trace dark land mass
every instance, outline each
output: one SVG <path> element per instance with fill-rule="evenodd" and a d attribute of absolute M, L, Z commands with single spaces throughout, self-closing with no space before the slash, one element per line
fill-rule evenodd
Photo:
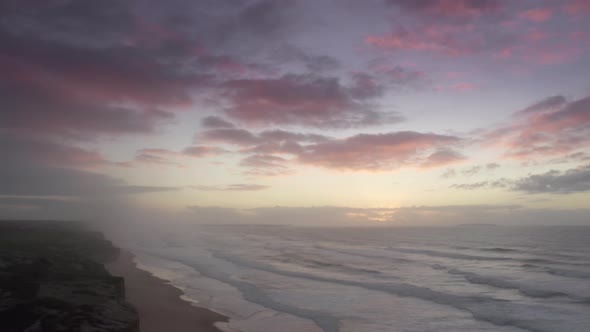
<path fill-rule="evenodd" d="M 0 221 L 0 331 L 7 332 L 99 331 L 118 332 L 139 332 L 139 317 L 137 311 L 125 300 L 125 285 L 123 277 L 111 276 L 102 263 L 115 259 L 120 251 L 103 237 L 101 233 L 84 230 L 75 223 L 59 222 L 42 222 Z"/>
<path fill-rule="evenodd" d="M 0 221 L 0 332 L 99 332 L 169 332 L 220 332 L 215 323 L 228 321 L 227 317 L 204 308 L 197 307 L 181 299 L 182 292 L 166 282 L 137 267 L 131 254 L 116 247 L 99 232 L 89 231 L 76 222 L 36 221 Z"/>

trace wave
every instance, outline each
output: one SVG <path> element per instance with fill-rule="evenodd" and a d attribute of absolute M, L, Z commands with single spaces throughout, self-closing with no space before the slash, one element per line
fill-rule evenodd
<path fill-rule="evenodd" d="M 509 257 L 502 257 L 484 256 L 465 254 L 440 251 L 423 249 L 399 248 L 389 247 L 386 249 L 390 251 L 399 252 L 413 254 L 422 254 L 434 257 L 452 258 L 456 259 L 473 260 L 479 260 L 500 261 L 513 260 Z"/>
<path fill-rule="evenodd" d="M 395 252 L 399 252 L 413 254 L 420 254 L 435 257 L 477 261 L 499 261 L 522 262 L 531 264 L 535 263 L 540 264 L 558 265 L 567 266 L 587 266 L 587 264 L 572 262 L 557 261 L 543 258 L 526 258 L 499 256 L 486 256 L 466 254 L 442 251 L 423 249 L 400 248 L 388 247 L 387 250 Z"/>
<path fill-rule="evenodd" d="M 535 313 L 541 305 L 531 305 L 523 303 L 519 303 L 482 296 L 470 296 L 447 293 L 434 290 L 429 288 L 406 283 L 389 282 L 385 283 L 371 282 L 364 282 L 326 277 L 301 272 L 280 270 L 266 264 L 247 260 L 212 250 L 211 252 L 214 257 L 242 267 L 268 272 L 279 275 L 304 279 L 314 281 L 332 283 L 341 285 L 358 287 L 370 290 L 384 292 L 403 297 L 410 297 L 448 306 L 468 312 L 477 320 L 484 321 L 499 326 L 510 326 L 533 332 L 551 332 L 556 330 L 556 326 L 540 321 L 534 317 L 528 317 L 521 313 Z"/>
<path fill-rule="evenodd" d="M 572 278 L 586 279 L 590 279 L 590 272 L 575 270 L 566 269 L 551 267 L 535 265 L 536 264 L 522 264 L 521 267 L 538 271 L 553 275 Z"/>
<path fill-rule="evenodd" d="M 494 248 L 482 248 L 478 249 L 481 251 L 490 252 L 498 252 L 502 253 L 513 252 L 520 252 L 520 250 L 508 248 L 496 247 L 492 247 Z"/>
<path fill-rule="evenodd" d="M 275 311 L 285 313 L 312 321 L 321 329 L 325 332 L 339 332 L 339 319 L 327 313 L 296 307 L 276 301 L 260 289 L 255 285 L 238 279 L 234 276 L 217 270 L 212 270 L 210 266 L 199 262 L 198 259 L 193 259 L 171 256 L 156 252 L 142 250 L 148 254 L 157 257 L 178 262 L 187 266 L 195 270 L 205 277 L 217 280 L 234 287 L 241 293 L 245 300 L 257 304 Z"/>
<path fill-rule="evenodd" d="M 385 255 L 369 254 L 364 254 L 362 253 L 336 249 L 327 247 L 319 246 L 315 246 L 316 249 L 327 251 L 353 256 L 366 258 L 377 259 L 384 259 L 389 262 L 402 263 L 416 263 L 417 261 L 404 258 L 394 257 Z"/>
<path fill-rule="evenodd" d="M 281 262 L 298 265 L 306 267 L 317 268 L 337 271 L 356 274 L 366 274 L 379 275 L 383 273 L 378 270 L 362 268 L 353 267 L 348 265 L 313 259 L 305 258 L 299 255 L 295 254 L 286 254 L 276 258 Z"/>
<path fill-rule="evenodd" d="M 549 290 L 543 290 L 529 287 L 503 279 L 487 276 L 485 276 L 470 272 L 462 271 L 458 269 L 449 269 L 448 273 L 462 276 L 471 283 L 492 286 L 498 288 L 518 290 L 522 294 L 530 297 L 541 298 L 564 297 L 568 297 L 577 300 L 586 301 L 590 299 L 577 297 L 574 295 L 559 291 Z"/>

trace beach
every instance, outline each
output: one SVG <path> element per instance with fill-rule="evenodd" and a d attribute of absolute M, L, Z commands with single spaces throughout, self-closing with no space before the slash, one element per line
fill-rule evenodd
<path fill-rule="evenodd" d="M 110 273 L 116 276 L 124 277 L 125 283 L 126 298 L 138 311 L 140 318 L 140 328 L 142 332 L 160 332 L 164 331 L 177 332 L 221 332 L 221 330 L 214 326 L 215 322 L 223 322 L 229 320 L 225 316 L 206 309 L 195 306 L 188 302 L 181 299 L 182 292 L 165 281 L 156 277 L 145 271 L 137 268 L 131 253 L 122 250 L 119 258 L 105 265 Z"/>

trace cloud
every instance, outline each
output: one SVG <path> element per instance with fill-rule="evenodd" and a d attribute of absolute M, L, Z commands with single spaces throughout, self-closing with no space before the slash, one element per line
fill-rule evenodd
<path fill-rule="evenodd" d="M 260 133 L 259 136 L 263 139 L 269 142 L 285 141 L 302 142 L 309 142 L 313 143 L 324 142 L 332 139 L 331 138 L 323 135 L 315 134 L 308 134 L 296 133 L 278 129 L 274 130 L 267 130 Z"/>
<path fill-rule="evenodd" d="M 577 100 L 567 101 L 562 96 L 552 96 L 516 113 L 516 122 L 484 133 L 484 140 L 489 144 L 500 146 L 507 150 L 506 156 L 510 158 L 528 159 L 553 157 L 568 154 L 584 148 L 590 144 L 590 97 L 585 97 Z"/>
<path fill-rule="evenodd" d="M 220 117 L 214 116 L 210 116 L 203 118 L 201 121 L 201 125 L 206 128 L 215 128 L 213 129 L 222 128 L 233 128 L 236 126 L 235 125 L 228 121 L 227 121 Z"/>
<path fill-rule="evenodd" d="M 236 152 L 244 154 L 253 153 L 255 154 L 244 159 L 239 165 L 258 169 L 249 171 L 249 174 L 263 174 L 274 175 L 291 173 L 286 164 L 295 162 L 303 164 L 342 170 L 388 171 L 406 167 L 438 167 L 467 159 L 463 155 L 452 149 L 462 142 L 461 138 L 453 136 L 412 132 L 395 132 L 380 134 L 362 134 L 338 139 L 316 134 L 300 133 L 282 130 L 268 130 L 257 133 L 237 128 L 209 129 L 198 134 L 196 140 L 238 146 L 242 148 Z M 294 157 L 288 160 L 282 157 L 286 155 Z"/>
<path fill-rule="evenodd" d="M 564 156 L 552 159 L 548 161 L 548 164 L 552 164 L 573 163 L 585 163 L 590 162 L 590 154 L 585 152 L 576 152 Z"/>
<path fill-rule="evenodd" d="M 441 147 L 447 148 L 461 142 L 460 138 L 453 136 L 421 133 L 407 131 L 382 134 L 360 134 L 344 139 L 334 140 L 307 146 L 298 156 L 298 162 L 334 169 L 347 170 L 358 170 L 381 171 L 394 170 L 406 166 L 414 166 L 422 164 L 430 166 L 437 166 L 461 159 L 459 155 L 454 152 L 444 151 L 431 151 Z M 428 152 L 435 152 L 429 155 Z"/>
<path fill-rule="evenodd" d="M 436 151 L 426 158 L 426 159 L 422 164 L 423 167 L 438 167 L 449 164 L 455 163 L 461 161 L 466 160 L 466 157 L 459 153 L 455 151 L 447 149 Z"/>
<path fill-rule="evenodd" d="M 423 27 L 410 29 L 401 27 L 390 33 L 382 36 L 376 35 L 365 36 L 364 43 L 370 46 L 382 49 L 406 51 L 433 52 L 450 56 L 459 56 L 472 53 L 482 47 L 477 40 L 467 37 L 463 26 L 444 26 Z"/>
<path fill-rule="evenodd" d="M 99 134 L 152 133 L 158 125 L 171 119 L 173 115 L 161 107 L 183 105 L 190 101 L 185 88 L 201 81 L 199 75 L 186 75 L 175 72 L 174 65 L 164 64 L 160 59 L 171 55 L 161 48 L 148 51 L 137 44 L 131 46 L 120 41 L 132 39 L 136 29 L 133 11 L 128 3 L 117 1 L 94 2 L 84 1 L 40 4 L 32 10 L 25 4 L 16 4 L 3 13 L 3 23 L 0 27 L 0 37 L 2 52 L 0 59 L 0 69 L 4 73 L 0 79 L 1 105 L 3 111 L 3 124 L 12 129 L 40 135 L 75 136 L 86 138 Z"/>
<path fill-rule="evenodd" d="M 211 146 L 190 146 L 179 152 L 167 149 L 151 148 L 147 148 L 137 151 L 135 158 L 130 162 L 119 163 L 123 166 L 132 166 L 140 164 L 167 166 L 172 166 L 182 168 L 186 166 L 177 160 L 184 157 L 202 158 L 212 156 L 216 156 L 228 153 L 228 151 L 219 147 Z"/>
<path fill-rule="evenodd" d="M 112 164 L 111 162 L 107 160 L 97 151 L 87 149 L 74 145 L 54 142 L 47 140 L 19 135 L 14 135 L 0 132 L 0 149 L 2 152 L 3 164 L 8 165 L 19 165 L 34 164 L 46 166 L 61 167 L 65 166 L 76 168 L 90 168 Z"/>
<path fill-rule="evenodd" d="M 72 169 L 49 167 L 42 167 L 30 165 L 20 165 L 18 168 L 11 165 L 4 165 L 0 167 L 0 178 L 3 184 L 0 190 L 0 195 L 33 196 L 75 196 L 98 197 L 108 195 L 115 195 L 138 194 L 156 192 L 175 191 L 179 188 L 160 186 L 146 186 L 130 185 L 121 180 L 102 174 L 98 173 Z"/>
<path fill-rule="evenodd" d="M 125 1 L 111 0 L 99 1 L 81 0 L 77 1 L 53 1 L 42 3 L 12 2 L 2 7 L 3 18 L 0 27 L 0 106 L 3 110 L 1 125 L 5 128 L 37 136 L 57 136 L 70 139 L 92 139 L 103 136 L 118 136 L 126 134 L 151 134 L 172 120 L 177 112 L 193 105 L 195 96 L 213 88 L 225 80 L 264 71 L 264 65 L 249 62 L 245 57 L 266 47 L 275 45 L 271 40 L 281 38 L 295 16 L 293 1 L 259 1 L 237 2 L 230 7 L 223 3 L 175 1 L 165 6 L 153 1 Z"/>
<path fill-rule="evenodd" d="M 248 169 L 243 174 L 255 176 L 272 176 L 289 175 L 295 172 L 287 166 L 288 160 L 279 156 L 264 154 L 255 154 L 241 160 L 239 165 Z"/>
<path fill-rule="evenodd" d="M 467 184 L 454 184 L 450 186 L 451 188 L 462 189 L 472 190 L 477 189 L 483 188 L 488 186 L 488 182 L 486 181 L 482 182 L 479 182 Z"/>
<path fill-rule="evenodd" d="M 109 104 L 89 104 L 83 101 L 61 99 L 29 86 L 0 82 L 0 106 L 3 110 L 0 129 L 31 135 L 46 137 L 62 137 L 70 139 L 91 139 L 99 135 L 111 135 L 144 134 L 154 133 L 159 125 L 171 121 L 175 116 L 171 113 L 163 110 L 116 106 Z"/>
<path fill-rule="evenodd" d="M 408 11 L 432 17 L 457 18 L 478 18 L 483 15 L 496 12 L 502 8 L 502 2 L 498 0 L 425 0 L 421 1 L 405 0 L 388 0 L 387 3 L 398 6 Z"/>
<path fill-rule="evenodd" d="M 576 42 L 568 42 L 562 33 L 550 33 L 556 31 L 550 20 L 554 18 L 562 23 L 580 30 L 587 30 L 584 25 L 563 21 L 562 15 L 555 15 L 564 8 L 577 8 L 583 13 L 583 6 L 576 4 L 563 5 L 552 2 L 547 2 L 540 5 L 532 1 L 518 2 L 503 1 L 457 0 L 407 1 L 393 0 L 386 2 L 396 9 L 392 14 L 395 19 L 390 30 L 382 33 L 372 33 L 365 36 L 364 43 L 370 49 L 385 50 L 398 53 L 405 52 L 411 55 L 419 53 L 437 56 L 464 57 L 469 56 L 480 60 L 502 62 L 521 68 L 536 65 L 551 65 L 575 62 L 585 53 L 585 43 L 580 40 Z"/>
<path fill-rule="evenodd" d="M 489 170 L 493 170 L 501 167 L 501 165 L 497 163 L 489 163 L 485 165 L 486 169 Z"/>
<path fill-rule="evenodd" d="M 331 140 L 330 137 L 317 134 L 300 133 L 282 130 L 281 129 L 267 130 L 257 133 L 253 133 L 245 129 L 233 128 L 223 128 L 207 130 L 196 135 L 195 141 L 204 141 L 210 143 L 225 144 L 237 146 L 241 147 L 240 153 L 250 153 L 265 154 L 278 153 L 295 154 L 300 152 L 302 148 L 301 143 L 316 143 Z"/>
<path fill-rule="evenodd" d="M 479 165 L 474 165 L 467 168 L 457 169 L 448 169 L 440 176 L 443 178 L 453 178 L 459 175 L 468 177 L 473 176 L 480 173 L 480 172 L 485 171 L 491 172 L 496 169 L 501 167 L 501 165 L 497 163 L 489 163 L 485 164 Z"/>
<path fill-rule="evenodd" d="M 453 184 L 449 188 L 471 190 L 486 188 L 503 188 L 508 190 L 533 194 L 545 193 L 550 194 L 566 194 L 590 191 L 590 166 L 586 166 L 563 171 L 552 170 L 541 174 L 535 174 L 522 178 L 514 180 L 503 178 L 492 181 L 486 181 L 463 184 Z"/>
<path fill-rule="evenodd" d="M 258 191 L 270 188 L 271 187 L 266 185 L 252 184 L 231 184 L 224 186 L 205 186 L 201 185 L 192 187 L 198 190 L 207 191 Z"/>
<path fill-rule="evenodd" d="M 585 15 L 590 14 L 590 4 L 585 0 L 568 0 L 564 6 L 564 10 L 569 14 L 576 17 Z"/>
<path fill-rule="evenodd" d="M 472 91 L 472 90 L 476 90 L 480 87 L 477 84 L 468 82 L 460 82 L 462 83 L 457 83 L 450 86 L 450 89 L 461 92 Z"/>
<path fill-rule="evenodd" d="M 479 173 L 482 168 L 481 166 L 475 166 L 471 167 L 462 171 L 461 173 L 466 176 L 472 176 L 478 173 Z"/>
<path fill-rule="evenodd" d="M 579 192 L 585 192 L 590 191 L 590 166 L 580 168 L 567 170 L 567 171 L 560 171 L 552 170 L 543 174 L 531 175 L 516 181 L 513 189 L 519 191 L 530 193 L 548 193 L 565 194 Z"/>
<path fill-rule="evenodd" d="M 526 20 L 527 20 L 538 23 L 547 21 L 547 20 L 551 19 L 553 13 L 551 9 L 547 8 L 533 8 L 535 9 L 530 9 L 525 11 L 520 14 L 520 17 Z"/>
<path fill-rule="evenodd" d="M 452 169 L 446 169 L 441 176 L 443 178 L 452 178 L 456 176 L 457 174 L 456 170 Z"/>
<path fill-rule="evenodd" d="M 557 96 L 552 96 L 538 102 L 516 113 L 520 115 L 525 115 L 533 113 L 542 112 L 547 112 L 556 111 L 567 103 L 566 97 L 559 95 L 555 95 Z"/>
<path fill-rule="evenodd" d="M 380 88 L 369 80 L 358 77 L 349 85 L 344 85 L 338 77 L 323 77 L 310 74 L 301 75 L 289 74 L 276 79 L 245 79 L 226 82 L 224 94 L 230 101 L 225 111 L 228 116 L 240 122 L 267 125 L 277 124 L 282 125 L 301 125 L 322 128 L 348 128 L 399 122 L 403 119 L 399 115 L 379 112 L 374 109 L 370 102 L 376 97 L 380 95 Z"/>
<path fill-rule="evenodd" d="M 136 194 L 177 190 L 177 188 L 160 186 L 145 186 L 131 185 L 121 180 L 97 172 L 92 170 L 103 166 L 116 165 L 118 164 L 104 159 L 100 153 L 75 146 L 48 140 L 43 140 L 33 137 L 23 137 L 19 135 L 0 134 L 0 147 L 2 152 L 3 161 L 0 165 L 0 195 L 39 196 L 102 196 L 112 194 Z"/>
<path fill-rule="evenodd" d="M 181 168 L 186 166 L 172 159 L 178 155 L 176 152 L 164 149 L 153 149 L 142 149 L 137 152 L 135 157 L 132 162 L 126 162 L 121 164 L 124 166 L 133 166 L 137 164 L 151 165 L 168 166 L 172 166 Z"/>
<path fill-rule="evenodd" d="M 201 141 L 217 143 L 221 143 L 242 146 L 249 146 L 254 145 L 262 141 L 260 138 L 248 131 L 244 129 L 230 128 L 223 128 L 219 129 L 214 129 L 205 131 L 197 135 L 194 141 Z"/>
<path fill-rule="evenodd" d="M 462 184 L 454 184 L 450 186 L 450 188 L 468 190 L 474 190 L 486 188 L 511 188 L 513 185 L 513 181 L 503 178 L 497 180 L 491 181 L 485 181 L 472 183 Z"/>
<path fill-rule="evenodd" d="M 288 44 L 284 44 L 272 53 L 271 58 L 281 64 L 289 63 L 293 62 L 301 64 L 309 72 L 328 72 L 341 68 L 341 63 L 335 58 L 330 56 L 314 54 L 310 52 L 307 52 L 293 45 Z"/>
<path fill-rule="evenodd" d="M 201 158 L 199 157 L 215 156 L 227 153 L 228 151 L 218 147 L 210 146 L 193 146 L 185 148 L 182 152 L 182 154 L 193 157 L 196 157 Z"/>

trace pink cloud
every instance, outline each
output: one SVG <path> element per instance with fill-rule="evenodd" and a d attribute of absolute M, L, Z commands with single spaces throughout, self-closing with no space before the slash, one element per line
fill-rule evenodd
<path fill-rule="evenodd" d="M 428 163 L 428 159 L 437 148 L 451 146 L 462 141 L 458 137 L 432 134 L 425 134 L 414 132 L 396 132 L 385 134 L 362 134 L 343 139 L 330 141 L 309 146 L 298 156 L 298 162 L 329 168 L 343 170 L 356 170 L 383 171 L 394 170 L 406 166 L 413 166 Z M 451 160 L 434 155 L 429 166 L 447 163 Z"/>
<path fill-rule="evenodd" d="M 214 129 L 205 131 L 197 135 L 194 141 L 201 141 L 218 143 L 222 143 L 241 146 L 249 146 L 254 145 L 261 142 L 261 139 L 247 130 L 234 128 L 221 128 L 219 129 Z"/>
<path fill-rule="evenodd" d="M 236 127 L 230 122 L 220 117 L 214 116 L 210 116 L 203 118 L 201 121 L 201 125 L 206 128 L 232 128 Z"/>
<path fill-rule="evenodd" d="M 248 168 L 247 175 L 265 176 L 284 175 L 292 172 L 287 164 L 298 163 L 340 170 L 365 171 L 383 171 L 394 170 L 404 167 L 437 167 L 461 161 L 466 158 L 451 148 L 461 145 L 462 139 L 452 136 L 411 132 L 397 132 L 382 134 L 363 134 L 341 139 L 332 138 L 315 134 L 303 134 L 280 130 L 266 131 L 257 134 L 241 129 L 219 129 L 206 131 L 196 136 L 198 140 L 208 140 L 219 143 L 237 145 L 243 148 L 235 152 L 243 154 L 254 154 L 240 161 L 240 166 Z"/>
<path fill-rule="evenodd" d="M 481 16 L 499 11 L 502 7 L 501 2 L 496 0 L 489 0 L 485 1 L 477 0 L 427 0 L 423 1 L 407 0 L 390 0 L 389 3 L 399 5 L 405 9 L 424 14 L 435 17 L 460 18 L 468 18 L 473 19 L 481 17 Z"/>
<path fill-rule="evenodd" d="M 167 156 L 175 156 L 176 154 L 171 151 L 160 149 L 143 149 L 138 152 L 133 161 L 129 163 L 125 163 L 125 166 L 134 166 L 138 164 L 150 165 L 169 166 L 173 166 L 181 168 L 186 167 L 181 163 L 172 160 Z"/>
<path fill-rule="evenodd" d="M 275 176 L 290 175 L 295 172 L 287 166 L 288 160 L 279 156 L 264 154 L 256 154 L 245 158 L 240 162 L 240 166 L 248 169 L 243 174 L 254 176 Z"/>
<path fill-rule="evenodd" d="M 506 150 L 505 155 L 510 158 L 528 159 L 533 158 L 545 158 L 563 155 L 587 147 L 590 143 L 590 97 L 567 102 L 563 96 L 554 96 L 541 101 L 523 110 L 516 113 L 517 117 L 514 124 L 496 129 L 486 134 L 486 142 L 491 143 Z"/>
<path fill-rule="evenodd" d="M 521 18 L 530 21 L 540 23 L 540 22 L 544 22 L 548 20 L 552 17 L 553 11 L 549 8 L 533 8 L 535 9 L 530 9 L 523 12 L 520 15 Z"/>
<path fill-rule="evenodd" d="M 466 82 L 460 82 L 462 83 L 457 83 L 450 86 L 450 89 L 453 90 L 461 92 L 465 92 L 475 90 L 479 88 L 478 84 Z"/>
<path fill-rule="evenodd" d="M 192 146 L 185 148 L 182 152 L 182 154 L 187 156 L 196 157 L 200 158 L 201 157 L 215 156 L 224 154 L 228 152 L 227 150 L 218 147 L 210 146 Z"/>
<path fill-rule="evenodd" d="M 343 84 L 340 79 L 333 77 L 325 77 L 309 75 L 285 75 L 277 79 L 246 79 L 230 81 L 224 84 L 224 95 L 230 102 L 230 106 L 226 108 L 226 114 L 232 118 L 242 122 L 264 125 L 273 124 L 302 125 L 317 127 L 354 127 L 380 124 L 390 122 L 399 122 L 401 118 L 395 115 L 378 112 L 372 109 L 368 102 L 379 95 L 379 87 L 367 77 L 357 77 L 350 86 Z"/>
<path fill-rule="evenodd" d="M 395 31 L 387 35 L 381 36 L 366 36 L 364 42 L 370 46 L 383 49 L 413 51 L 423 51 L 444 54 L 450 56 L 459 56 L 473 53 L 482 47 L 481 42 L 471 34 L 475 26 L 468 24 L 456 25 L 454 24 L 430 23 L 417 28 L 411 29 L 399 28 Z"/>
<path fill-rule="evenodd" d="M 462 161 L 466 160 L 466 157 L 459 153 L 455 151 L 448 149 L 443 149 L 434 152 L 428 156 L 421 166 L 425 168 L 440 167 L 456 163 Z"/>
<path fill-rule="evenodd" d="M 573 16 L 585 15 L 590 13 L 590 3 L 586 0 L 569 0 L 565 6 L 564 4 L 564 8 L 565 12 Z"/>
<path fill-rule="evenodd" d="M 580 56 L 581 50 L 574 48 L 567 47 L 563 48 L 556 48 L 540 50 L 538 53 L 534 54 L 527 55 L 526 57 L 530 58 L 539 64 L 550 65 L 555 64 L 559 64 L 571 62 Z"/>
<path fill-rule="evenodd" d="M 125 163 L 123 163 L 123 166 L 135 166 L 139 164 L 148 165 L 171 166 L 182 168 L 186 167 L 182 162 L 178 160 L 184 157 L 205 158 L 203 157 L 217 156 L 229 152 L 219 147 L 209 146 L 191 146 L 182 150 L 181 152 L 165 149 L 152 148 L 142 149 L 138 151 L 133 161 Z"/>

